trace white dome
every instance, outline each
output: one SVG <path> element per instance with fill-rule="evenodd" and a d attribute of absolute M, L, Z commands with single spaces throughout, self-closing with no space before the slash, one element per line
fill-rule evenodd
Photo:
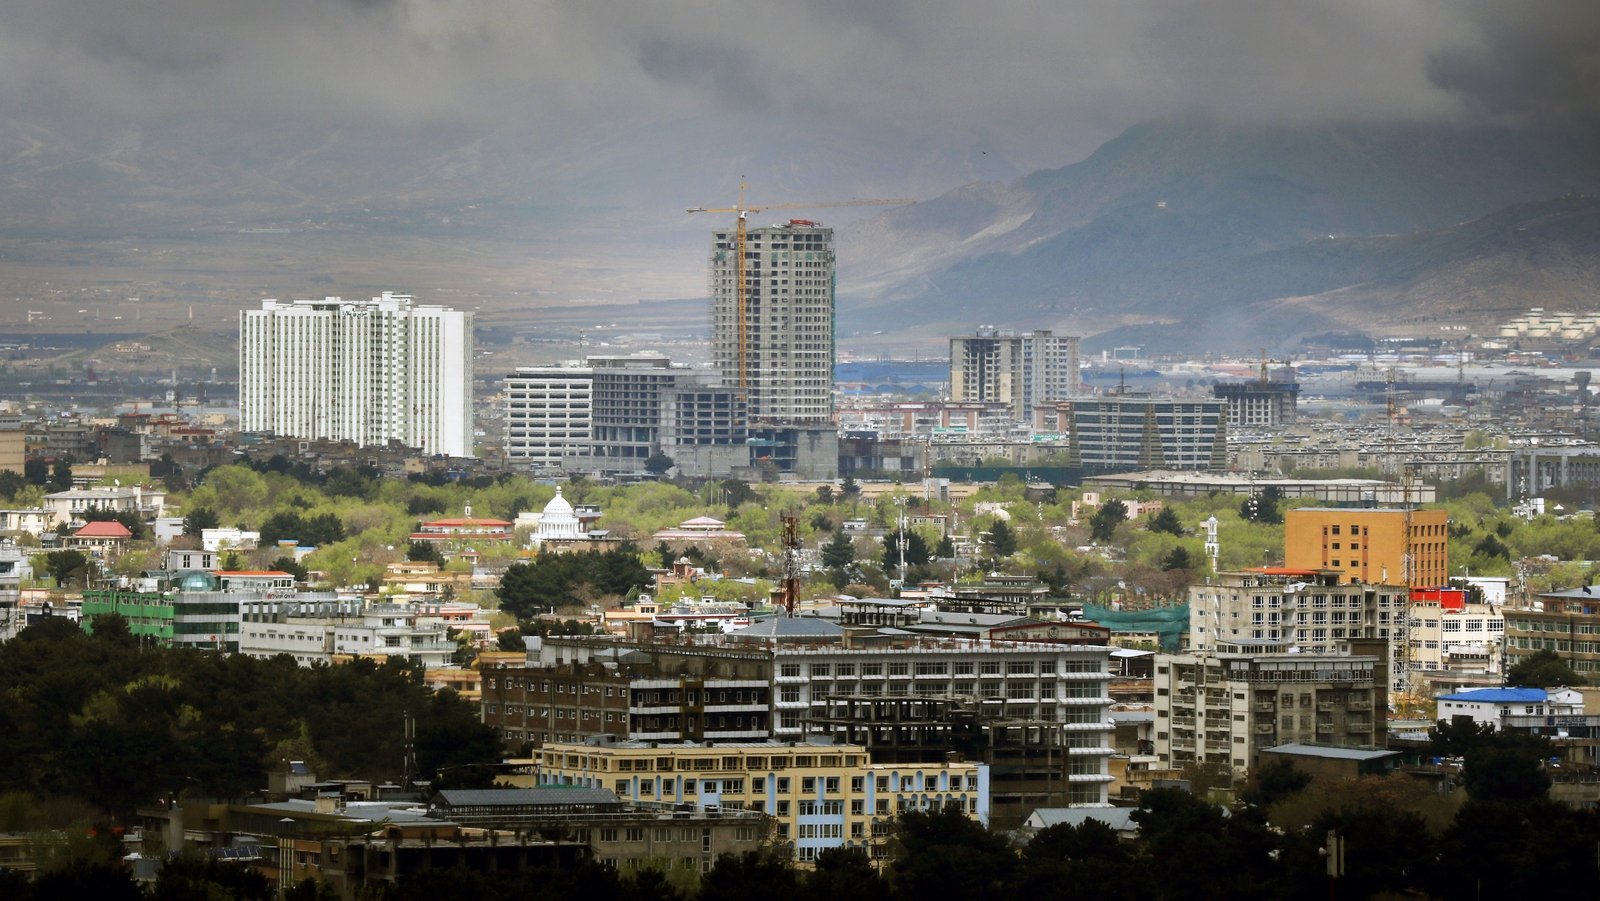
<path fill-rule="evenodd" d="M 559 485 L 556 495 L 544 508 L 537 525 L 534 537 L 535 541 L 557 538 L 579 538 L 582 525 L 575 514 L 572 505 L 564 499 Z"/>
<path fill-rule="evenodd" d="M 562 516 L 574 516 L 574 509 L 570 503 L 564 499 L 561 486 L 557 486 L 555 496 L 543 509 L 542 513 L 543 517 L 549 517 L 553 515 Z"/>

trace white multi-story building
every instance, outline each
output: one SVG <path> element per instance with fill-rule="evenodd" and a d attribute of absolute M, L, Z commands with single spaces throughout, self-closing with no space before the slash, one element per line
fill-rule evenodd
<path fill-rule="evenodd" d="M 832 229 L 806 220 L 790 220 L 788 224 L 747 230 L 744 257 L 745 304 L 742 345 L 738 298 L 736 233 L 732 230 L 715 231 L 711 258 L 712 358 L 725 383 L 743 394 L 751 423 L 798 425 L 827 425 L 832 423 L 832 394 L 835 347 L 834 318 L 835 265 Z"/>
<path fill-rule="evenodd" d="M 261 309 L 240 312 L 240 428 L 298 438 L 348 440 L 369 447 L 395 441 L 431 454 L 466 457 L 473 454 L 472 404 L 473 314 L 437 306 L 415 305 L 411 297 L 388 292 L 367 302 L 330 297 L 321 300 L 263 301 Z"/>
<path fill-rule="evenodd" d="M 504 379 L 504 449 L 512 466 L 538 471 L 560 471 L 569 458 L 588 452 L 592 425 L 593 369 L 574 365 L 554 367 L 520 367 Z"/>
<path fill-rule="evenodd" d="M 982 327 L 973 336 L 950 337 L 950 400 L 969 403 L 996 402 L 1008 404 L 1015 420 L 1028 420 L 1035 404 L 1064 400 L 1079 394 L 1079 337 L 1058 336 L 1047 330 L 1020 332 Z"/>
<path fill-rule="evenodd" d="M 304 597 L 286 600 L 268 599 L 244 603 L 238 638 L 238 653 L 264 659 L 285 653 L 303 666 L 332 662 L 338 657 L 397 657 L 416 660 L 428 667 L 448 667 L 458 645 L 447 637 L 440 610 L 436 606 L 386 603 L 368 605 L 325 597 L 313 601 Z"/>
<path fill-rule="evenodd" d="M 1407 671 L 1410 667 L 1405 640 L 1405 615 L 1410 591 L 1403 586 L 1339 584 L 1339 572 L 1274 568 L 1236 572 L 1223 572 L 1189 589 L 1189 650 L 1199 652 L 1215 651 L 1225 644 L 1271 645 L 1284 652 L 1331 654 L 1350 639 L 1379 638 L 1387 645 L 1391 677 L 1388 690 L 1398 693 L 1407 690 Z"/>

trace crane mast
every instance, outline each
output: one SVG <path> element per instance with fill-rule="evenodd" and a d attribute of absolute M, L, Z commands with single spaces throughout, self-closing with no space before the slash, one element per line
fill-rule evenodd
<path fill-rule="evenodd" d="M 736 213 L 734 274 L 736 335 L 737 383 L 741 401 L 745 398 L 748 388 L 749 369 L 748 362 L 748 314 L 749 298 L 746 271 L 746 250 L 748 213 L 769 210 L 805 209 L 882 205 L 902 205 L 914 203 L 913 199 L 869 199 L 753 205 L 746 205 L 745 198 L 747 184 L 741 176 L 737 203 L 730 207 L 698 207 L 686 209 L 687 213 Z"/>

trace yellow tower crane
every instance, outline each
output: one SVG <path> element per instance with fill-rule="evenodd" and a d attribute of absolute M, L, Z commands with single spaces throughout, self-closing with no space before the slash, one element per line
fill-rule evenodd
<path fill-rule="evenodd" d="M 864 199 L 840 201 L 796 202 L 778 204 L 746 205 L 745 200 L 746 183 L 741 179 L 737 204 L 730 207 L 698 207 L 686 209 L 687 213 L 736 213 L 735 252 L 735 270 L 738 386 L 741 397 L 746 393 L 748 380 L 748 348 L 747 309 L 749 300 L 745 274 L 745 254 L 748 213 L 770 210 L 807 209 L 886 205 L 903 205 L 915 203 L 914 199 Z"/>

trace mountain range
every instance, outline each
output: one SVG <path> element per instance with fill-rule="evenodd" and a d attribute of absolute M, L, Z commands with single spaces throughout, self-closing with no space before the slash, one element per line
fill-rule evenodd
<path fill-rule="evenodd" d="M 0 238 L 30 243 L 30 261 L 74 243 L 134 236 L 201 243 L 219 235 L 314 227 L 317 248 L 337 249 L 341 234 L 362 236 L 335 265 L 294 249 L 281 267 L 304 282 L 268 289 L 284 295 L 363 277 L 384 285 L 389 261 L 372 260 L 365 274 L 349 258 L 395 238 L 396 257 L 416 251 L 399 238 L 452 237 L 428 263 L 449 283 L 452 251 L 478 242 L 538 260 L 608 255 L 618 298 L 685 301 L 703 293 L 705 236 L 718 222 L 681 213 L 686 206 L 731 204 L 740 173 L 751 174 L 753 202 L 905 195 L 932 198 L 852 220 L 838 215 L 840 332 L 886 330 L 927 343 L 986 324 L 1084 334 L 1091 347 L 1140 342 L 1153 350 L 1288 348 L 1326 332 L 1413 333 L 1447 325 L 1482 330 L 1529 307 L 1594 310 L 1600 268 L 1600 131 L 1594 124 L 1555 129 L 1377 124 L 1270 126 L 1169 119 L 1131 127 L 1078 163 L 1026 174 L 1004 158 L 971 148 L 906 148 L 885 137 L 768 130 L 731 149 L 687 122 L 629 136 L 552 138 L 506 132 L 417 136 L 343 132 L 260 135 L 124 132 L 87 144 L 14 122 L 0 132 Z M 583 295 L 582 275 L 538 293 L 551 315 Z M 502 306 L 507 323 L 528 300 L 507 297 Z M 628 293 L 629 245 L 642 272 Z"/>
<path fill-rule="evenodd" d="M 895 209 L 846 229 L 840 240 L 842 303 L 870 326 L 915 320 L 951 328 L 971 327 L 972 309 L 980 309 L 988 325 L 1053 328 L 1093 335 L 1090 347 L 1135 341 L 1157 350 L 1279 348 L 1310 335 L 1331 331 L 1427 331 L 1433 323 L 1484 328 L 1530 306 L 1593 310 L 1600 271 L 1600 142 L 1592 128 L 1563 131 L 1377 125 L 1332 127 L 1244 127 L 1192 122 L 1160 122 L 1133 127 L 1079 163 L 1003 183 L 973 183 L 911 208 Z"/>

